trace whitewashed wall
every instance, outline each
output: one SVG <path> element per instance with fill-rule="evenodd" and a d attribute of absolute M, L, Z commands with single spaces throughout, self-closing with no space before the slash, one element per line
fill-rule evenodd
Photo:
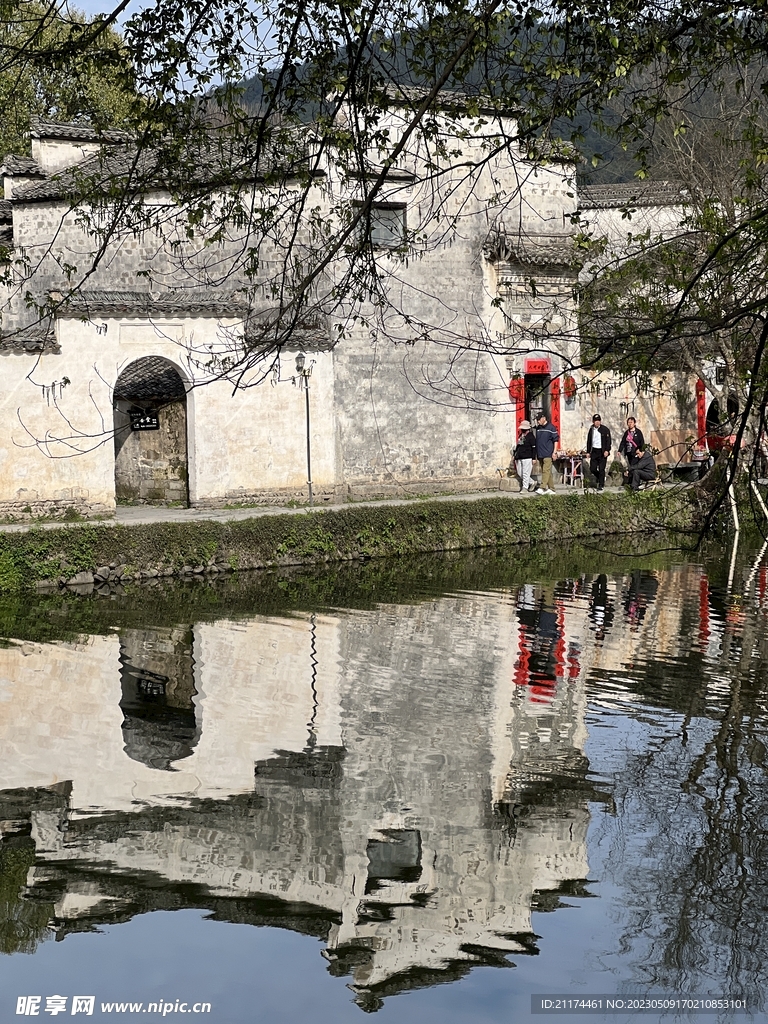
<path fill-rule="evenodd" d="M 26 509 L 38 514 L 72 507 L 91 514 L 110 513 L 115 506 L 112 390 L 119 373 L 139 357 L 162 356 L 175 365 L 186 384 L 194 381 L 188 362 L 188 339 L 194 335 L 195 346 L 217 345 L 222 325 L 213 318 L 147 321 L 98 318 L 106 333 L 98 334 L 96 324 L 68 318 L 57 323 L 60 352 L 33 355 L 10 353 L 2 355 L 3 383 L 0 394 L 0 513 L 23 515 Z M 307 496 L 305 395 L 287 379 L 272 387 L 269 382 L 233 394 L 231 383 L 221 380 L 193 386 L 187 397 L 190 499 L 193 504 L 224 504 L 261 496 Z M 336 484 L 333 360 L 329 353 L 308 354 L 315 362 L 310 384 L 313 480 L 318 495 L 333 495 Z M 296 373 L 289 358 L 284 374 Z M 237 330 L 236 320 L 222 326 Z"/>

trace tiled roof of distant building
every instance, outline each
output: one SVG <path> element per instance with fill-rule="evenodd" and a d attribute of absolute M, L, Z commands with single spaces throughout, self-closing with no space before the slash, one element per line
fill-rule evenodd
<path fill-rule="evenodd" d="M 112 129 L 100 131 L 87 124 L 61 123 L 34 117 L 31 121 L 30 135 L 34 138 L 44 138 L 77 142 L 110 143 L 126 142 L 129 136 L 124 132 Z"/>
<path fill-rule="evenodd" d="M 13 234 L 12 207 L 10 202 L 0 198 L 0 246 L 10 249 L 13 245 Z"/>
<path fill-rule="evenodd" d="M 14 191 L 13 198 L 14 202 L 35 202 L 62 198 L 70 192 L 77 192 L 77 181 L 86 181 L 97 186 L 100 180 L 107 186 L 112 179 L 128 174 L 132 168 L 132 151 L 125 146 L 119 146 L 102 153 L 94 154 L 70 168 L 67 168 L 52 176 L 25 186 Z"/>
<path fill-rule="evenodd" d="M 37 202 L 68 198 L 77 200 L 80 195 L 113 197 L 120 184 L 129 185 L 132 195 L 167 189 L 167 180 L 160 153 L 151 149 L 138 150 L 130 145 L 112 145 L 53 175 L 14 191 L 13 202 Z M 195 152 L 189 156 L 188 181 L 214 188 L 220 179 L 229 185 L 238 176 L 243 183 L 254 181 L 253 163 L 247 152 L 237 155 L 220 153 L 213 146 L 209 152 Z M 296 167 L 306 171 L 306 157 L 299 154 L 295 157 Z M 289 164 L 285 169 L 289 175 L 292 169 Z M 268 163 L 268 155 L 263 159 Z"/>
<path fill-rule="evenodd" d="M 409 80 L 399 81 L 395 79 L 387 83 L 382 90 L 394 107 L 403 106 L 410 109 L 417 108 L 428 97 L 433 96 L 431 107 L 459 116 L 464 116 L 468 107 L 483 114 L 491 114 L 496 116 L 513 117 L 520 114 L 520 107 L 507 108 L 493 102 L 493 98 L 482 92 L 476 92 L 445 86 L 435 93 L 432 88 L 419 85 Z"/>
<path fill-rule="evenodd" d="M 587 185 L 578 187 L 579 208 L 583 210 L 634 207 L 674 206 L 681 205 L 685 201 L 686 191 L 682 183 L 666 181 L 647 181 L 639 182 L 618 183 L 607 185 Z"/>

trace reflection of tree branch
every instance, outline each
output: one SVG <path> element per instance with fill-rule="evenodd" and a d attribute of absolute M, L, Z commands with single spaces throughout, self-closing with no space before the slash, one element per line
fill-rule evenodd
<path fill-rule="evenodd" d="M 609 862 L 633 895 L 621 948 L 629 951 L 640 936 L 651 941 L 650 952 L 644 952 L 641 969 L 649 987 L 661 985 L 664 991 L 702 991 L 702 980 L 712 980 L 735 997 L 747 994 L 754 1000 L 754 982 L 767 956 L 761 924 L 766 893 L 760 873 L 766 851 L 763 817 L 766 810 L 764 749 L 758 735 L 765 736 L 766 671 L 759 658 L 765 643 L 761 612 L 754 609 L 739 623 L 727 623 L 718 662 L 683 671 L 686 679 L 701 678 L 701 688 L 692 687 L 683 695 L 687 706 L 678 730 L 657 730 L 652 748 L 630 756 L 616 796 L 626 822 L 637 822 L 642 842 L 638 851 L 628 848 L 618 825 Z M 728 692 L 716 708 L 705 707 L 708 675 L 728 677 Z M 749 753 L 758 744 L 764 756 Z"/>

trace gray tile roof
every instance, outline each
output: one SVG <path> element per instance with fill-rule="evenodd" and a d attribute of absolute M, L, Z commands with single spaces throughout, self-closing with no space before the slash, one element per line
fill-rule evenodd
<path fill-rule="evenodd" d="M 0 199 L 0 223 L 7 223 L 12 221 L 12 206 L 9 200 Z"/>
<path fill-rule="evenodd" d="M 70 297 L 57 315 L 64 317 L 116 316 L 123 317 L 156 317 L 173 316 L 241 318 L 246 316 L 249 308 L 246 299 L 237 293 L 198 288 L 194 289 L 178 289 L 161 293 L 152 293 L 147 291 L 103 290 L 84 290 Z"/>
<path fill-rule="evenodd" d="M 282 312 L 277 308 L 252 310 L 247 319 L 245 327 L 245 341 L 254 348 L 267 350 L 279 347 L 288 351 L 303 349 L 314 351 L 330 351 L 334 346 L 330 321 L 327 315 L 316 311 L 304 312 L 295 317 L 287 310 Z"/>
<path fill-rule="evenodd" d="M 508 108 L 495 105 L 485 93 L 474 92 L 449 86 L 443 86 L 435 95 L 432 105 L 435 109 L 439 109 L 458 116 L 463 116 L 468 105 L 473 105 L 482 114 L 512 117 L 520 114 L 520 107 Z M 384 87 L 383 91 L 394 107 L 404 107 L 411 109 L 419 106 L 432 92 L 432 88 L 416 84 L 409 80 L 390 80 Z"/>
<path fill-rule="evenodd" d="M 32 138 L 46 139 L 44 138 L 81 142 L 107 142 L 114 143 L 125 142 L 128 138 L 127 133 L 117 130 L 108 130 L 100 131 L 87 124 L 61 123 L 39 118 L 31 118 L 31 134 Z"/>
<path fill-rule="evenodd" d="M 573 240 L 568 235 L 550 235 L 528 234 L 520 232 L 508 233 L 501 224 L 489 233 L 484 246 L 484 253 L 491 262 L 508 262 L 529 266 L 566 268 L 572 263 L 574 256 Z"/>
<path fill-rule="evenodd" d="M 678 206 L 685 200 L 686 191 L 682 183 L 666 181 L 651 182 L 646 181 L 602 185 L 580 186 L 578 190 L 579 208 L 583 210 L 633 207 Z"/>
<path fill-rule="evenodd" d="M 13 196 L 14 202 L 37 202 L 57 199 L 76 198 L 80 195 L 102 194 L 112 197 L 121 183 L 130 183 L 131 192 L 135 194 L 167 188 L 166 176 L 162 164 L 162 154 L 148 149 L 137 151 L 136 147 L 125 145 L 113 145 L 50 177 L 15 190 Z M 213 148 L 209 154 L 197 154 L 189 159 L 188 183 L 198 183 L 202 187 L 214 187 L 217 180 L 223 178 L 226 184 L 239 176 L 243 182 L 253 180 L 252 166 L 246 153 L 236 158 L 218 153 Z"/>
<path fill-rule="evenodd" d="M 41 178 L 45 176 L 41 167 L 30 157 L 9 154 L 4 157 L 0 168 L 0 172 L 9 175 L 36 177 Z"/>
<path fill-rule="evenodd" d="M 13 201 L 23 203 L 67 199 L 75 201 L 84 196 L 102 195 L 106 198 L 114 197 L 121 184 L 128 186 L 133 195 L 168 189 L 168 179 L 181 171 L 185 176 L 185 183 L 207 189 L 253 182 L 258 175 L 278 167 L 287 175 L 306 173 L 310 167 L 311 141 L 309 135 L 301 135 L 303 144 L 287 154 L 268 147 L 260 154 L 260 172 L 254 167 L 254 151 L 246 145 L 238 151 L 233 145 L 230 149 L 220 148 L 215 133 L 211 138 L 211 146 L 195 145 L 182 162 L 170 169 L 165 165 L 166 155 L 161 146 L 141 148 L 126 143 L 122 132 L 104 132 L 100 137 L 112 143 L 77 164 L 39 181 L 14 190 Z"/>
<path fill-rule="evenodd" d="M 94 154 L 77 164 L 43 180 L 32 183 L 14 191 L 13 202 L 37 202 L 62 198 L 77 192 L 78 182 L 88 181 L 89 186 L 92 181 L 97 185 L 101 181 L 108 188 L 111 180 L 128 174 L 133 168 L 132 156 L 134 152 L 125 146 L 116 146 L 103 153 Z"/>
<path fill-rule="evenodd" d="M 47 351 L 52 352 L 58 352 L 59 348 L 52 324 L 49 320 L 16 329 L 5 329 L 0 332 L 0 351 L 33 352 Z"/>

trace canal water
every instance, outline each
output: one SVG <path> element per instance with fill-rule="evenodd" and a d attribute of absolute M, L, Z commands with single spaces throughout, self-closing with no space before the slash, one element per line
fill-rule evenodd
<path fill-rule="evenodd" d="M 645 1000 L 642 1020 L 768 1020 L 768 787 L 767 574 L 745 550 L 728 592 L 726 551 L 685 556 L 658 541 L 657 550 L 523 549 L 340 566 L 298 575 L 254 574 L 231 580 L 0 601 L 0 992 L 0 1019 L 208 1020 L 211 1024 L 353 1022 L 372 1012 L 381 1021 L 446 1023 L 553 1020 L 531 1009 L 567 1007 L 579 1021 L 628 1020 L 632 1000 Z"/>

